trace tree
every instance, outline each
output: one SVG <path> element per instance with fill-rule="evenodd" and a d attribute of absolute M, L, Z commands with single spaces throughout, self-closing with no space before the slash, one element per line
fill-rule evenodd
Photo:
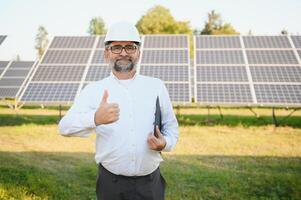
<path fill-rule="evenodd" d="M 47 37 L 48 36 L 48 32 L 46 30 L 43 26 L 39 26 L 37 35 L 36 36 L 35 42 L 36 42 L 35 48 L 37 51 L 37 55 L 39 59 L 40 59 L 45 51 L 49 41 Z"/>
<path fill-rule="evenodd" d="M 209 14 L 208 12 L 208 21 L 205 22 L 205 27 L 202 29 L 201 34 L 204 35 L 214 35 L 231 34 L 239 34 L 230 23 L 224 23 L 221 18 L 220 14 L 216 13 L 213 9 Z"/>
<path fill-rule="evenodd" d="M 100 17 L 95 17 L 91 19 L 89 24 L 88 33 L 91 35 L 100 35 L 105 34 L 106 30 L 105 28 L 105 24 L 104 20 Z"/>
<path fill-rule="evenodd" d="M 140 33 L 145 34 L 188 34 L 192 33 L 192 31 L 188 21 L 176 21 L 168 9 L 162 6 L 158 5 L 148 10 L 146 14 L 140 18 L 141 19 L 137 22 L 136 26 Z"/>

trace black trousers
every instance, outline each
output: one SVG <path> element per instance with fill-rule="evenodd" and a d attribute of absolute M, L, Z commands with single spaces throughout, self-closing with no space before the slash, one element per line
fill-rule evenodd
<path fill-rule="evenodd" d="M 96 183 L 96 188 L 97 200 L 164 200 L 165 192 L 165 186 L 166 184 L 164 179 L 160 173 L 160 169 L 158 168 L 152 173 L 148 175 L 144 176 L 134 176 L 136 177 L 116 175 L 112 173 L 107 170 L 99 163 L 99 170 Z"/>

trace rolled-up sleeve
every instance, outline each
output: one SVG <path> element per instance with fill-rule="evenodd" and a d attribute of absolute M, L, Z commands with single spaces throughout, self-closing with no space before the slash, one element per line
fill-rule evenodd
<path fill-rule="evenodd" d="M 94 121 L 94 117 L 96 110 L 96 108 L 91 105 L 91 100 L 93 92 L 92 88 L 89 85 L 85 87 L 85 88 L 75 100 L 72 106 L 66 114 L 61 120 L 59 123 L 59 130 L 61 135 L 65 136 L 69 136 L 86 137 L 92 132 L 93 132 L 96 126 Z"/>
<path fill-rule="evenodd" d="M 167 89 L 163 82 L 161 83 L 162 87 L 161 92 L 159 96 L 161 108 L 162 122 L 162 129 L 161 131 L 166 141 L 166 145 L 163 151 L 171 151 L 175 146 L 178 140 L 179 134 L 178 127 L 178 123 L 175 115 L 173 109 Z"/>

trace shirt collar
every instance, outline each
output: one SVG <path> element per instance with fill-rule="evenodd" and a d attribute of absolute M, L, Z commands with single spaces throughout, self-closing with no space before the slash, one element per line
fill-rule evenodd
<path fill-rule="evenodd" d="M 110 77 L 115 80 L 120 84 L 125 85 L 127 85 L 133 82 L 137 77 L 138 76 L 137 71 L 136 71 L 134 75 L 131 79 L 121 80 L 119 79 L 114 75 L 112 71 L 110 73 Z"/>

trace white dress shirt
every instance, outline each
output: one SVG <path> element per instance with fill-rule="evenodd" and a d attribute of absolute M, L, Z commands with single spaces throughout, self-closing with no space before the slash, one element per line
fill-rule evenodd
<path fill-rule="evenodd" d="M 65 136 L 74 136 L 85 137 L 95 130 L 96 134 L 96 152 L 95 159 L 97 163 L 101 163 L 106 169 L 115 174 L 129 176 L 141 176 L 149 174 L 155 170 L 163 159 L 158 151 L 151 150 L 148 145 L 147 140 L 149 134 L 153 132 L 155 115 L 156 101 L 157 96 L 159 96 L 162 119 L 162 133 L 166 141 L 166 145 L 163 151 L 169 151 L 176 145 L 178 138 L 178 125 L 167 90 L 163 82 L 159 79 L 136 74 L 132 79 L 126 80 L 120 80 L 111 73 L 110 76 L 100 81 L 92 83 L 86 86 L 79 96 L 75 100 L 73 105 L 62 119 L 59 124 L 60 133 Z M 103 96 L 105 88 L 108 92 L 108 103 L 118 103 L 120 111 L 119 120 L 110 124 L 96 126 L 94 120 L 94 115 L 99 106 Z"/>

